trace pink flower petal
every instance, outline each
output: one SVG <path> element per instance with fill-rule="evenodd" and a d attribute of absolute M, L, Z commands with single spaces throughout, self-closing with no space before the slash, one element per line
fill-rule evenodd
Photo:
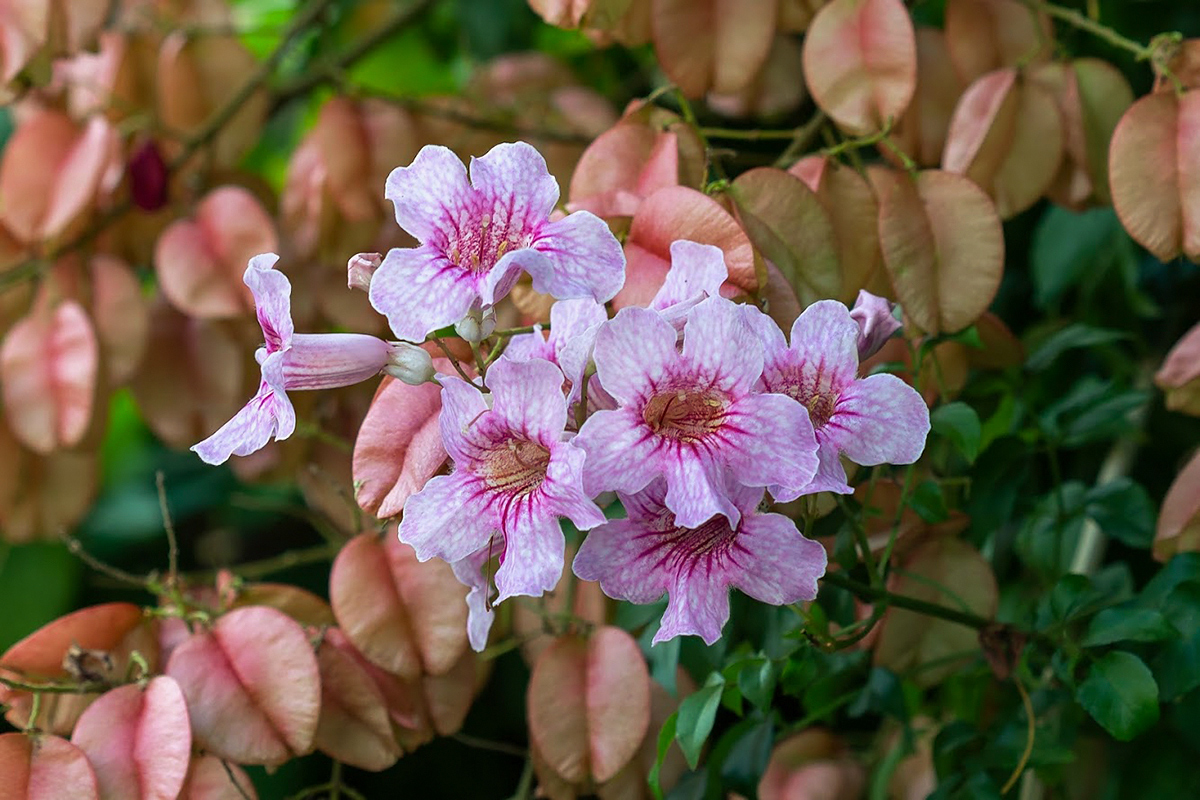
<path fill-rule="evenodd" d="M 586 459 L 585 451 L 569 442 L 555 452 L 548 466 L 546 479 L 541 488 L 551 505 L 554 514 L 568 518 L 579 530 L 587 530 L 605 522 L 605 515 L 583 490 L 580 479 Z"/>
<path fill-rule="evenodd" d="M 802 536 L 792 519 L 776 514 L 756 514 L 745 517 L 737 539 L 738 546 L 750 556 L 743 569 L 732 581 L 732 585 L 760 602 L 776 605 L 784 605 L 813 599 L 817 593 L 817 580 L 826 572 L 827 554 L 822 544 Z"/>
<path fill-rule="evenodd" d="M 287 276 L 274 268 L 280 257 L 273 253 L 264 253 L 251 258 L 242 280 L 250 289 L 254 297 L 257 317 L 263 332 L 269 353 L 289 345 L 293 333 L 290 303 L 291 286 Z"/>
<path fill-rule="evenodd" d="M 720 465 L 706 458 L 702 461 L 699 453 L 689 451 L 675 457 L 667 456 L 660 461 L 668 487 L 665 497 L 665 504 L 674 514 L 679 526 L 691 528 L 698 527 L 716 515 L 724 515 L 731 525 L 737 525 L 742 514 L 729 498 L 725 489 L 725 478 Z"/>
<path fill-rule="evenodd" d="M 685 328 L 683 355 L 697 376 L 697 380 L 719 388 L 723 392 L 740 394 L 750 391 L 761 375 L 763 368 L 762 351 L 753 333 L 743 320 L 743 316 L 734 303 L 721 297 L 711 297 L 691 309 Z"/>
<path fill-rule="evenodd" d="M 538 230 L 532 244 L 532 250 L 543 256 L 544 260 L 531 259 L 521 265 L 532 277 L 534 290 L 562 299 L 589 297 L 599 302 L 611 300 L 623 287 L 625 279 L 625 256 L 622 248 L 604 221 L 588 211 L 577 211 L 560 220 L 543 224 Z"/>
<path fill-rule="evenodd" d="M 721 286 L 728 279 L 728 269 L 725 263 L 723 250 L 715 246 L 680 239 L 670 245 L 671 266 L 661 287 L 649 304 L 649 308 L 661 311 L 682 303 L 720 295 Z"/>
<path fill-rule="evenodd" d="M 728 585 L 716 574 L 695 569 L 669 589 L 669 603 L 653 640 L 654 644 L 672 639 L 681 635 L 699 635 L 707 645 L 713 645 L 720 637 L 722 628 L 730 616 Z"/>
<path fill-rule="evenodd" d="M 408 499 L 398 531 L 400 541 L 412 546 L 421 562 L 436 557 L 452 563 L 464 559 L 485 545 L 495 531 L 494 527 L 483 514 L 484 510 L 479 499 L 478 479 L 468 473 L 460 471 L 447 476 L 438 476 L 431 479 L 422 490 Z"/>
<path fill-rule="evenodd" d="M 808 414 L 800 404 L 790 398 L 775 393 L 745 396 L 730 408 L 728 425 L 722 431 L 727 444 L 726 463 L 737 482 L 749 486 L 770 486 L 783 494 L 775 494 L 777 500 L 794 499 L 810 481 L 818 469 L 817 443 Z"/>
<path fill-rule="evenodd" d="M 191 448 L 207 463 L 214 465 L 224 463 L 232 455 L 245 456 L 261 450 L 273 437 L 277 440 L 287 439 L 295 429 L 295 412 L 290 401 L 282 391 L 273 389 L 264 378 L 257 394 L 223 426 L 206 439 Z"/>
<path fill-rule="evenodd" d="M 481 157 L 470 159 L 470 177 L 473 188 L 478 192 L 483 206 L 491 211 L 491 222 L 526 230 L 547 218 L 560 197 L 558 183 L 549 172 L 544 158 L 534 147 L 524 142 L 498 144 Z"/>
<path fill-rule="evenodd" d="M 835 390 L 853 381 L 858 367 L 858 350 L 857 345 L 859 328 L 844 305 L 834 300 L 821 300 L 807 307 L 793 325 L 791 333 L 791 348 L 802 365 L 803 372 L 807 375 L 815 372 L 828 375 L 827 381 Z"/>
<path fill-rule="evenodd" d="M 648 438 L 643 420 L 631 409 L 600 410 L 590 415 L 573 442 L 586 451 L 587 457 L 584 463 L 583 488 L 589 495 L 594 496 L 607 489 L 636 493 L 646 486 L 657 474 L 657 466 L 653 458 L 655 446 Z"/>
<path fill-rule="evenodd" d="M 451 565 L 456 578 L 470 589 L 467 596 L 468 613 L 467 630 L 469 642 L 473 650 L 479 652 L 485 649 L 495 613 L 487 601 L 492 588 L 484 573 L 484 569 L 489 560 L 502 554 L 505 545 L 494 537 L 489 543 L 468 557 Z"/>
<path fill-rule="evenodd" d="M 606 391 L 623 404 L 635 401 L 648 389 L 664 381 L 669 374 L 669 367 L 679 358 L 676 350 L 677 334 L 672 325 L 655 312 L 646 309 L 630 308 L 621 311 L 609 322 L 601 327 L 596 338 L 594 357 L 599 378 Z"/>
<path fill-rule="evenodd" d="M 470 273 L 450 263 L 443 253 L 427 245 L 409 249 L 394 248 L 389 251 L 371 281 L 369 296 L 372 306 L 387 318 L 390 326 L 398 338 L 421 343 L 432 331 L 454 324 L 463 318 L 478 297 L 478 291 Z"/>
<path fill-rule="evenodd" d="M 460 464 L 469 462 L 474 451 L 471 443 L 471 429 L 489 409 L 487 402 L 478 388 L 456 376 L 443 374 L 438 376 L 442 385 L 441 396 L 442 409 L 439 420 L 442 441 L 446 451 L 455 462 Z"/>
<path fill-rule="evenodd" d="M 515 526 L 506 532 L 504 560 L 494 576 L 498 593 L 497 602 L 519 595 L 537 597 L 554 588 L 562 574 L 564 561 L 565 540 L 557 518 L 544 516 L 530 520 L 529 524 Z"/>
<path fill-rule="evenodd" d="M 884 463 L 905 464 L 916 462 L 923 451 L 930 427 L 928 407 L 916 391 L 894 375 L 880 374 L 858 381 L 841 393 L 834 415 L 822 430 L 825 437 L 855 463 L 870 466 Z"/>
<path fill-rule="evenodd" d="M 448 148 L 438 145 L 425 145 L 418 153 L 409 166 L 395 168 L 387 178 L 385 195 L 394 205 L 397 224 L 424 244 L 429 244 L 448 235 L 447 225 L 453 216 L 471 201 L 471 188 L 467 178 L 467 171 L 461 160 Z"/>
<path fill-rule="evenodd" d="M 494 398 L 492 410 L 495 416 L 509 425 L 513 430 L 522 432 L 530 438 L 548 444 L 559 439 L 566 424 L 567 416 L 566 401 L 562 392 L 563 374 L 553 363 L 541 359 L 521 362 L 502 359 L 494 364 L 488 374 L 488 382 Z"/>
<path fill-rule="evenodd" d="M 638 604 L 652 603 L 664 595 L 670 584 L 669 574 L 665 570 L 650 569 L 644 564 L 637 563 L 648 546 L 637 537 L 645 530 L 643 522 L 630 519 L 613 521 L 598 527 L 588 533 L 573 562 L 573 570 L 580 579 L 599 582 L 604 593 L 610 597 Z"/>

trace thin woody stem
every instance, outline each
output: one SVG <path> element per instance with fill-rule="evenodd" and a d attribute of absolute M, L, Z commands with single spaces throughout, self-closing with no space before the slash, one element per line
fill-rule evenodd
<path fill-rule="evenodd" d="M 894 593 L 882 587 L 874 586 L 851 579 L 839 572 L 829 572 L 821 579 L 823 583 L 843 589 L 866 601 L 884 601 L 889 605 L 914 611 L 967 626 L 979 630 L 995 624 L 993 621 L 969 612 L 962 611 L 908 596 Z"/>
<path fill-rule="evenodd" d="M 103 692 L 121 684 L 121 682 L 95 681 L 65 683 L 59 682 L 47 682 L 25 681 L 0 675 L 0 684 L 12 690 L 35 693 L 56 694 L 83 694 Z"/>

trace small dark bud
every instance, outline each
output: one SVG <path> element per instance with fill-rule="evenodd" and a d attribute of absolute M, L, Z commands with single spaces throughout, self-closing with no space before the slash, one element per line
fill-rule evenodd
<path fill-rule="evenodd" d="M 147 139 L 133 151 L 128 163 L 128 171 L 133 202 L 140 209 L 147 211 L 155 211 L 163 207 L 168 202 L 168 170 L 161 153 L 153 140 Z"/>

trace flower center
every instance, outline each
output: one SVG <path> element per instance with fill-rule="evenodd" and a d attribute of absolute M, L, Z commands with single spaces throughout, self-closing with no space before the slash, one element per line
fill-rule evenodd
<path fill-rule="evenodd" d="M 452 263 L 473 273 L 486 273 L 501 259 L 504 254 L 513 250 L 529 247 L 532 241 L 532 235 L 502 209 L 498 208 L 491 213 L 471 214 L 457 225 L 455 234 L 451 236 L 446 247 L 446 253 Z"/>
<path fill-rule="evenodd" d="M 805 400 L 801 400 L 807 408 L 814 429 L 819 429 L 826 425 L 833 415 L 837 401 L 837 396 L 831 393 L 813 393 Z"/>
<path fill-rule="evenodd" d="M 833 385 L 828 376 L 819 370 L 815 376 L 807 376 L 801 373 L 786 373 L 770 385 L 770 390 L 785 394 L 801 403 L 807 410 L 814 429 L 820 429 L 826 425 L 835 413 L 840 393 Z"/>
<path fill-rule="evenodd" d="M 519 496 L 524 496 L 538 489 L 545 480 L 550 459 L 550 453 L 548 449 L 537 443 L 526 440 L 510 440 L 488 452 L 477 467 L 477 471 L 489 488 Z"/>
<path fill-rule="evenodd" d="M 678 569 L 689 566 L 693 567 L 699 562 L 703 561 L 711 565 L 714 561 L 719 561 L 730 555 L 735 545 L 737 531 L 731 527 L 726 517 L 722 515 L 717 515 L 696 528 L 685 528 L 672 525 L 661 532 L 651 535 L 641 556 L 656 558 L 655 568 Z"/>
<path fill-rule="evenodd" d="M 678 441 L 693 443 L 720 429 L 725 420 L 725 403 L 719 394 L 711 391 L 698 392 L 681 390 L 662 392 L 651 397 L 643 409 L 642 418 L 654 433 Z"/>

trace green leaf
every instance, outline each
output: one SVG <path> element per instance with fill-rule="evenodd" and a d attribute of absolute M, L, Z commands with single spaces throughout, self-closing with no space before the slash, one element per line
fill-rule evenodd
<path fill-rule="evenodd" d="M 1075 447 L 1089 442 L 1112 438 L 1130 429 L 1133 425 L 1132 412 L 1146 403 L 1150 392 L 1136 389 L 1122 389 L 1114 381 L 1103 381 L 1093 376 L 1086 376 L 1073 384 L 1070 390 L 1041 414 L 1040 424 L 1047 437 L 1065 447 Z"/>
<path fill-rule="evenodd" d="M 941 486 L 935 480 L 926 480 L 917 486 L 909 501 L 910 507 L 925 521 L 932 524 L 936 524 L 945 521 L 949 516 L 949 512 Z"/>
<path fill-rule="evenodd" d="M 1026 363 L 1027 368 L 1034 371 L 1039 371 L 1048 367 L 1064 353 L 1073 349 L 1096 347 L 1130 338 L 1129 334 L 1121 331 L 1100 328 L 1080 323 L 1076 323 L 1067 326 L 1051 335 L 1032 351 Z"/>
<path fill-rule="evenodd" d="M 673 695 L 677 693 L 676 677 L 679 660 L 681 636 L 650 647 L 648 658 L 651 677 Z"/>
<path fill-rule="evenodd" d="M 1109 653 L 1092 665 L 1087 677 L 1076 690 L 1076 699 L 1085 710 L 1115 738 L 1121 741 L 1129 741 L 1156 723 L 1159 717 L 1158 687 L 1149 669 L 1141 659 L 1129 652 L 1115 651 Z"/>
<path fill-rule="evenodd" d="M 935 409 L 930 416 L 931 427 L 933 432 L 950 440 L 967 461 L 973 463 L 979 452 L 982 433 L 982 426 L 978 415 L 972 407 L 962 402 L 952 402 Z"/>
<path fill-rule="evenodd" d="M 711 673 L 706 685 L 685 699 L 678 708 L 675 735 L 691 769 L 697 766 L 701 750 L 711 731 L 724 689 L 725 681 L 721 673 Z"/>
<path fill-rule="evenodd" d="M 1034 289 L 1034 299 L 1037 306 L 1044 309 L 1054 303 L 1067 289 L 1076 284 L 1091 271 L 1106 269 L 1113 262 L 1112 247 L 1115 238 L 1121 236 L 1121 226 L 1112 208 L 1103 208 L 1077 213 L 1052 205 L 1042 216 L 1033 236 L 1030 266 Z"/>
<path fill-rule="evenodd" d="M 1086 647 L 1095 647 L 1122 641 L 1150 642 L 1176 638 L 1179 633 L 1162 612 L 1140 608 L 1109 608 L 1101 611 L 1092 619 L 1081 644 Z"/>
<path fill-rule="evenodd" d="M 776 680 L 776 674 L 774 662 L 767 658 L 759 657 L 746 662 L 739 671 L 737 677 L 737 683 L 742 695 L 756 707 L 765 711 L 770 709 L 774 695 Z"/>
<path fill-rule="evenodd" d="M 668 750 L 676 735 L 678 710 L 667 718 L 659 732 L 656 751 L 656 760 L 648 775 L 648 782 L 656 800 L 663 800 L 663 793 L 660 782 L 660 771 Z"/>
<path fill-rule="evenodd" d="M 755 791 L 769 762 L 774 742 L 774 724 L 770 718 L 751 718 L 742 721 L 728 731 L 713 749 L 711 760 L 719 763 L 719 770 L 724 788 L 749 794 Z"/>
<path fill-rule="evenodd" d="M 846 711 L 852 717 L 859 717 L 869 713 L 877 713 L 903 721 L 907 720 L 909 716 L 905 701 L 902 683 L 895 673 L 883 667 L 875 667 L 870 672 L 866 685 L 863 690 Z"/>
<path fill-rule="evenodd" d="M 1094 520 L 1105 534 L 1135 548 L 1148 549 L 1152 544 L 1155 534 L 1155 506 L 1148 493 L 1141 485 L 1126 477 L 1122 477 L 1088 491 L 1085 513 Z"/>

